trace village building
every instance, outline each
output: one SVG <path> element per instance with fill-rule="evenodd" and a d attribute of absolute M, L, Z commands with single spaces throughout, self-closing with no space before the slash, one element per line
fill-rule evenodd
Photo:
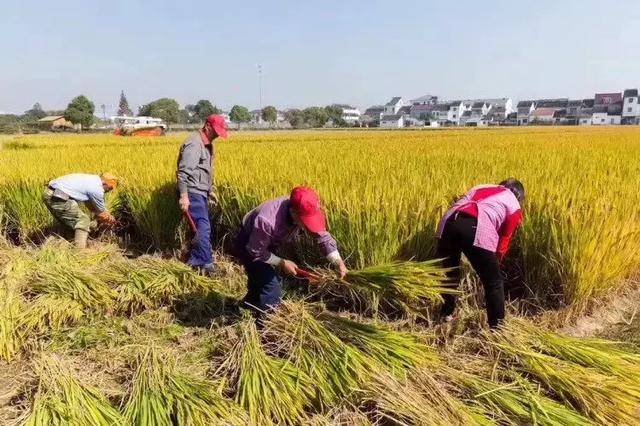
<path fill-rule="evenodd" d="M 638 95 L 638 89 L 628 89 L 624 91 L 623 96 L 622 124 L 640 124 L 640 99 Z"/>

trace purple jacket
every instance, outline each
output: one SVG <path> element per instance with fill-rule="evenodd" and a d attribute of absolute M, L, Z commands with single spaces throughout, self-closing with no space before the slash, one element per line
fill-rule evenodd
<path fill-rule="evenodd" d="M 238 241 L 243 247 L 237 247 L 246 253 L 248 260 L 265 262 L 275 266 L 281 259 L 274 254 L 284 244 L 294 239 L 301 230 L 293 221 L 289 213 L 289 197 L 285 196 L 266 201 L 245 215 Z M 332 261 L 339 256 L 336 242 L 329 232 L 314 234 L 316 242 L 324 255 Z"/>

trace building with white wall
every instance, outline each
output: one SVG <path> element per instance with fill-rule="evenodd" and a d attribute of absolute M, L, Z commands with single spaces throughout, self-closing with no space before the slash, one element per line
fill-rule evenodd
<path fill-rule="evenodd" d="M 380 128 L 400 128 L 404 127 L 404 114 L 383 114 L 380 119 Z"/>
<path fill-rule="evenodd" d="M 623 96 L 622 123 L 625 124 L 640 124 L 640 99 L 638 95 L 638 89 L 628 89 L 624 91 Z"/>

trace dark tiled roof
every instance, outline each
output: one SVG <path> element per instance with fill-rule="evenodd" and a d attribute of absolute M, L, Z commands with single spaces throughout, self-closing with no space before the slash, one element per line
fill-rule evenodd
<path fill-rule="evenodd" d="M 482 108 L 485 104 L 485 102 L 474 102 L 472 106 L 472 108 Z"/>
<path fill-rule="evenodd" d="M 579 107 L 583 105 L 583 100 L 570 100 L 567 106 L 570 107 Z"/>
<path fill-rule="evenodd" d="M 517 108 L 521 108 L 530 107 L 533 103 L 533 101 L 529 100 L 527 101 L 522 101 L 518 102 L 517 107 Z"/>
<path fill-rule="evenodd" d="M 419 105 L 414 105 L 410 107 L 411 109 L 411 111 L 431 111 L 437 108 L 438 107 L 431 104 L 417 104 Z"/>
<path fill-rule="evenodd" d="M 396 121 L 403 117 L 403 115 L 401 114 L 385 114 L 387 115 L 382 115 L 381 118 L 382 121 L 389 121 L 393 120 Z"/>
<path fill-rule="evenodd" d="M 541 99 L 536 101 L 536 108 L 562 108 L 566 107 L 569 101 L 565 98 L 561 98 L 563 99 Z"/>
<path fill-rule="evenodd" d="M 627 89 L 626 91 L 625 89 L 623 96 L 624 98 L 631 97 L 637 97 L 638 95 L 638 89 Z"/>
<path fill-rule="evenodd" d="M 594 99 L 584 99 L 583 102 L 584 107 L 592 108 L 593 107 L 595 102 Z"/>
<path fill-rule="evenodd" d="M 392 106 L 397 104 L 401 99 L 401 97 L 394 97 L 385 105 L 390 106 Z"/>
<path fill-rule="evenodd" d="M 434 110 L 436 111 L 445 112 L 449 110 L 450 108 L 450 104 L 439 104 L 435 106 Z"/>
<path fill-rule="evenodd" d="M 384 111 L 384 107 L 382 106 L 372 106 L 365 110 L 364 114 L 369 115 L 378 115 Z"/>
<path fill-rule="evenodd" d="M 398 110 L 398 114 L 409 114 L 411 110 L 411 106 L 403 106 Z"/>

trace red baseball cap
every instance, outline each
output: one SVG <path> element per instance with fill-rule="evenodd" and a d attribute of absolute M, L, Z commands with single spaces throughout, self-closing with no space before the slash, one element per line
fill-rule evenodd
<path fill-rule="evenodd" d="M 290 197 L 290 206 L 294 208 L 300 219 L 309 232 L 316 233 L 326 231 L 326 221 L 325 216 L 320 207 L 320 201 L 318 195 L 313 189 L 308 187 L 300 186 L 293 188 Z"/>
<path fill-rule="evenodd" d="M 212 114 L 206 118 L 206 123 L 210 124 L 218 136 L 222 138 L 227 138 L 227 131 L 226 124 L 224 118 L 220 115 L 216 114 Z"/>

